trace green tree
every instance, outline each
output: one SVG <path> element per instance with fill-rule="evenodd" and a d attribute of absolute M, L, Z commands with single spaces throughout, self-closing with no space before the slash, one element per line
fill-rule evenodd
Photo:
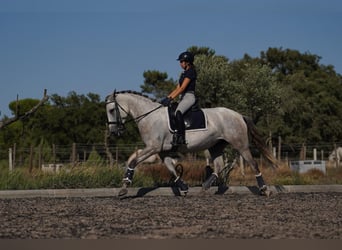
<path fill-rule="evenodd" d="M 208 55 L 201 54 L 195 57 L 195 62 L 197 73 L 197 80 L 196 93 L 200 101 L 201 107 L 212 107 L 221 106 L 225 104 L 227 98 L 229 98 L 232 86 L 228 84 L 229 80 L 230 72 L 231 71 L 228 63 L 228 59 L 222 56 Z"/>
<path fill-rule="evenodd" d="M 202 55 L 210 57 L 210 56 L 214 56 L 215 54 L 215 50 L 212 49 L 208 47 L 200 47 L 196 46 L 192 46 L 188 48 L 187 51 L 191 52 L 195 57 L 199 55 Z"/>
<path fill-rule="evenodd" d="M 273 69 L 281 75 L 279 76 L 284 76 L 293 74 L 298 71 L 303 71 L 304 74 L 307 75 L 314 71 L 318 70 L 320 68 L 319 61 L 322 58 L 314 54 L 306 53 L 301 53 L 297 50 L 288 49 L 284 50 L 281 48 L 269 48 L 265 53 L 263 50 L 260 54 L 260 60 L 266 63 Z"/>
<path fill-rule="evenodd" d="M 287 94 L 284 102 L 282 106 L 283 113 L 282 120 L 283 125 L 278 127 L 279 134 L 283 135 L 287 141 L 318 142 L 329 142 L 342 139 L 342 124 L 338 122 L 342 114 L 342 81 L 341 76 L 336 73 L 331 65 L 326 66 L 318 64 L 321 57 L 308 53 L 301 53 L 296 50 L 277 48 L 270 48 L 265 52 L 261 52 L 260 62 L 269 65 L 277 76 L 283 86 L 286 86 Z"/>
<path fill-rule="evenodd" d="M 151 94 L 154 98 L 160 98 L 164 97 L 169 94 L 176 85 L 176 82 L 172 79 L 167 79 L 168 77 L 167 73 L 163 73 L 156 70 L 148 70 L 143 73 L 144 78 L 144 84 L 139 86 L 141 89 L 143 93 Z"/>
<path fill-rule="evenodd" d="M 40 102 L 39 101 L 38 99 L 26 98 L 26 99 L 15 101 L 10 102 L 9 107 L 13 115 L 21 116 L 25 114 L 26 112 L 30 110 L 36 105 Z"/>
<path fill-rule="evenodd" d="M 253 119 L 254 123 L 258 123 L 261 119 L 265 120 L 265 125 L 270 126 L 270 118 L 281 114 L 281 105 L 283 101 L 282 97 L 286 96 L 286 90 L 280 85 L 272 71 L 267 65 L 262 65 L 258 63 L 247 63 L 235 62 L 240 65 L 239 69 L 232 72 L 233 78 L 236 78 L 230 82 L 233 86 L 229 101 L 227 104 L 244 114 L 247 115 Z M 235 65 L 233 68 L 238 69 Z"/>
<path fill-rule="evenodd" d="M 42 139 L 51 144 L 57 144 L 68 145 L 74 142 L 81 143 L 96 143 L 103 142 L 104 138 L 104 132 L 106 121 L 106 117 L 104 103 L 100 101 L 99 95 L 92 94 L 84 95 L 78 95 L 74 92 L 70 92 L 67 97 L 62 97 L 55 94 L 51 95 L 50 102 L 37 111 L 30 119 L 19 121 L 17 122 L 22 124 L 24 137 L 23 135 L 20 139 L 22 145 L 38 145 Z"/>

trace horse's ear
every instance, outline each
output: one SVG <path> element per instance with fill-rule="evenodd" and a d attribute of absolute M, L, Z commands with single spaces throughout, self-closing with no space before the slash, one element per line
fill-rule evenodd
<path fill-rule="evenodd" d="M 116 89 L 114 89 L 113 93 L 113 97 L 115 97 L 116 93 Z"/>

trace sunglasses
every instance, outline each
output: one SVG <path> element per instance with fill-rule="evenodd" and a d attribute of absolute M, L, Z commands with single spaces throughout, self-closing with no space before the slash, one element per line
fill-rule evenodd
<path fill-rule="evenodd" d="M 187 62 L 184 60 L 180 60 L 180 63 Z"/>

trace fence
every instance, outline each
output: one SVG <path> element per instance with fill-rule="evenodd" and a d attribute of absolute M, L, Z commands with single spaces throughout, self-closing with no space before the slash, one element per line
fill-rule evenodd
<path fill-rule="evenodd" d="M 88 164 L 98 165 L 117 166 L 125 163 L 130 155 L 136 150 L 143 147 L 143 144 L 112 145 L 98 144 L 80 144 L 74 143 L 71 145 L 52 145 L 48 147 L 39 147 L 22 148 L 15 145 L 11 148 L 7 149 L 0 148 L 0 155 L 9 155 L 1 160 L 8 160 L 9 169 L 13 169 L 19 167 L 27 166 L 31 169 L 40 167 L 45 164 L 60 164 L 69 165 L 73 167 Z M 273 154 L 279 161 L 287 163 L 292 160 L 305 160 L 309 159 L 316 160 L 327 160 L 331 152 L 338 146 L 342 145 L 342 143 L 326 144 L 317 144 L 313 145 L 307 144 L 290 144 L 292 145 L 278 143 L 275 147 L 271 144 L 269 147 Z M 205 160 L 204 154 L 200 153 L 198 154 L 190 154 L 186 157 L 191 161 L 198 160 Z M 259 157 L 257 149 L 251 146 L 252 153 L 255 157 Z M 232 156 L 228 152 L 225 157 Z"/>
<path fill-rule="evenodd" d="M 142 144 L 114 145 L 109 146 L 101 144 L 80 144 L 74 143 L 71 145 L 53 145 L 50 147 L 32 147 L 28 148 L 18 147 L 14 144 L 12 148 L 8 148 L 8 158 L 9 168 L 12 169 L 25 166 L 29 166 L 30 170 L 36 167 L 46 164 L 58 164 L 69 165 L 72 167 L 78 166 L 86 164 L 108 165 L 112 167 L 121 163 L 124 163 L 132 152 L 143 146 Z M 1 155 L 5 155 L 2 148 L 0 151 Z"/>

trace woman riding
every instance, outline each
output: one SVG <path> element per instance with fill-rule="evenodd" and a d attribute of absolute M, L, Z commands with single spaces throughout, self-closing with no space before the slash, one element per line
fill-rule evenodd
<path fill-rule="evenodd" d="M 195 104 L 195 91 L 197 74 L 193 63 L 194 61 L 194 55 L 190 52 L 187 51 L 180 54 L 177 60 L 179 61 L 182 68 L 184 70 L 181 75 L 177 86 L 168 96 L 164 98 L 161 102 L 164 106 L 168 106 L 171 102 L 174 99 L 178 96 L 180 96 L 180 100 L 175 112 L 176 124 L 176 130 L 173 137 L 172 146 L 178 146 L 186 144 L 185 137 L 185 126 L 183 116 L 184 113 L 190 109 L 193 104 Z"/>

